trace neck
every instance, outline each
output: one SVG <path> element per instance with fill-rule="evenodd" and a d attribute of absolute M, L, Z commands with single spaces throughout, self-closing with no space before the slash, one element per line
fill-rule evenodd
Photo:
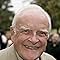
<path fill-rule="evenodd" d="M 36 60 L 41 60 L 41 58 L 37 58 L 39 59 L 33 59 Z M 23 60 L 25 60 L 24 58 Z"/>

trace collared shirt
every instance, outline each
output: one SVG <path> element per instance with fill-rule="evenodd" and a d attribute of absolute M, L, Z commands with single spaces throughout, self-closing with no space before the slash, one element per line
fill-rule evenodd
<path fill-rule="evenodd" d="M 16 51 L 17 60 L 23 60 L 18 54 Z"/>
<path fill-rule="evenodd" d="M 41 56 L 40 55 L 41 59 L 39 58 L 35 60 L 56 60 L 54 57 L 47 53 L 43 52 Z M 17 60 L 23 60 L 18 54 L 14 48 Z"/>
<path fill-rule="evenodd" d="M 23 60 L 18 54 L 16 51 L 17 60 Z M 39 58 L 35 59 L 38 60 L 39 60 Z"/>
<path fill-rule="evenodd" d="M 41 56 L 41 59 L 37 58 L 36 60 L 56 60 L 54 57 L 44 52 L 43 52 Z M 23 60 L 18 54 L 16 51 L 17 60 Z"/>

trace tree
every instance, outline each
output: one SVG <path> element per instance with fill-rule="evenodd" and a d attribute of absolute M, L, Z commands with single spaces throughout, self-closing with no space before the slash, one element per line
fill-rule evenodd
<path fill-rule="evenodd" d="M 0 0 L 0 30 L 9 30 L 13 16 L 14 16 L 14 13 L 13 12 L 8 10 L 8 8 L 13 7 L 10 5 L 9 7 L 10 0 Z"/>

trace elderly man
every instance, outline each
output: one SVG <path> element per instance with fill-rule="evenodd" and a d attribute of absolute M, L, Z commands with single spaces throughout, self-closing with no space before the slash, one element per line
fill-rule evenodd
<path fill-rule="evenodd" d="M 51 24 L 49 15 L 39 6 L 34 4 L 30 4 L 32 5 L 27 6 L 21 10 L 18 11 L 13 20 L 11 28 L 10 27 L 11 33 L 11 39 L 13 43 L 13 45 L 8 48 L 6 48 L 6 49 L 1 51 L 0 54 L 0 60 L 57 60 L 55 58 L 48 54 L 44 52 L 46 48 L 47 44 L 47 40 L 49 35 L 49 32 L 51 28 Z"/>

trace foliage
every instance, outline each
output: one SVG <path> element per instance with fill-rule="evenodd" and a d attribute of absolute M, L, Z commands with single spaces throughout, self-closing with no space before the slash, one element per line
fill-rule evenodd
<path fill-rule="evenodd" d="M 14 16 L 14 13 L 13 12 L 8 10 L 8 8 L 13 7 L 10 5 L 9 7 L 10 0 L 0 0 L 0 30 L 9 30 L 13 16 Z"/>
<path fill-rule="evenodd" d="M 60 27 L 60 0 L 34 0 L 36 3 L 37 4 L 41 6 L 50 14 L 52 21 L 52 28 L 54 28 L 59 29 Z"/>

